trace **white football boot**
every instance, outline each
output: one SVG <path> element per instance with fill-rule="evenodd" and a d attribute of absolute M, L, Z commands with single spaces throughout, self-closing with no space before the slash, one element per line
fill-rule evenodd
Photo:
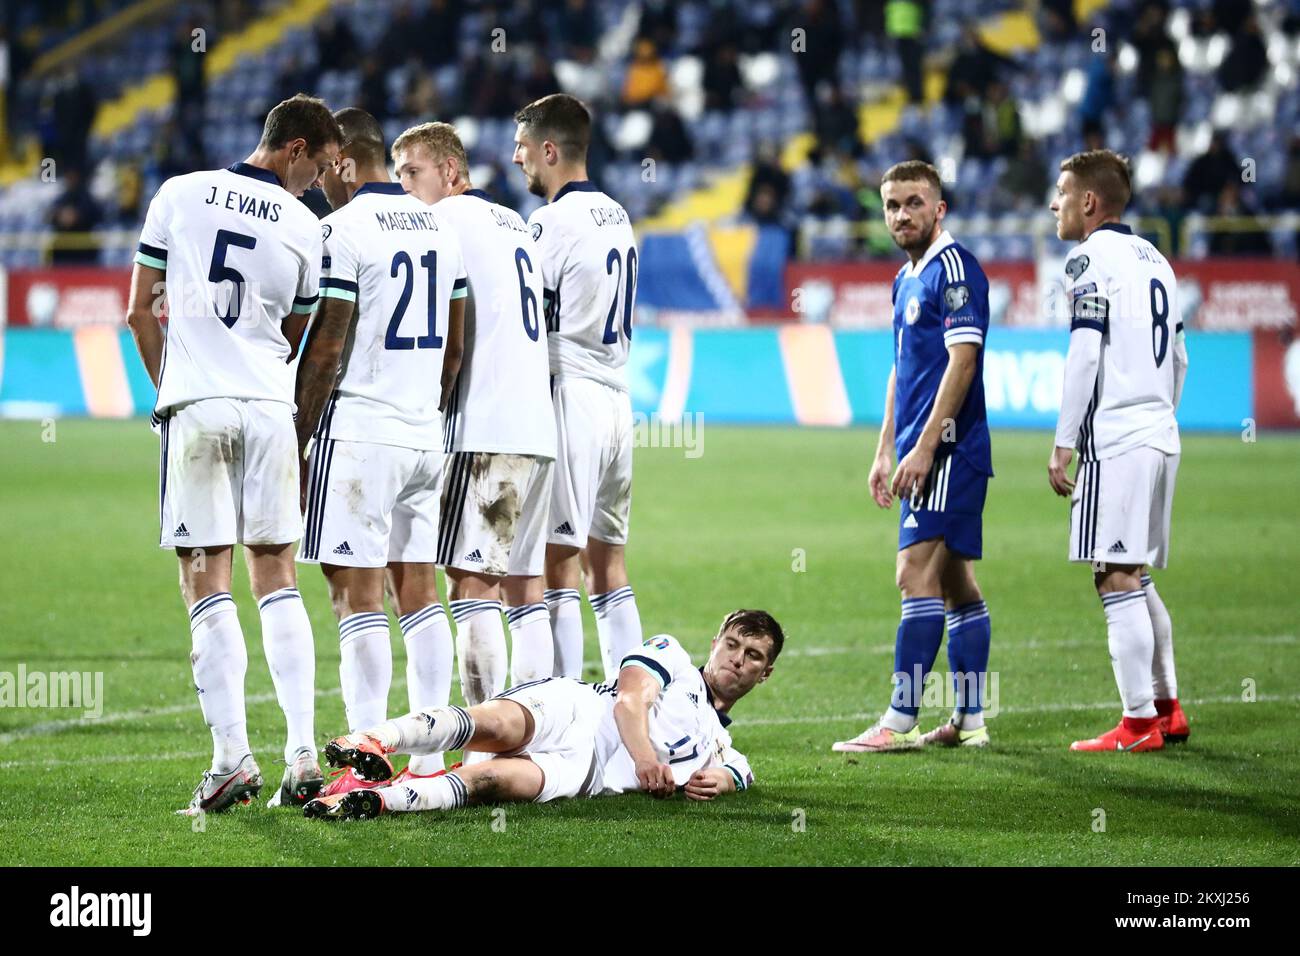
<path fill-rule="evenodd" d="M 324 784 L 324 778 L 315 753 L 309 748 L 303 747 L 296 752 L 293 762 L 286 767 L 280 787 L 267 803 L 268 808 L 284 806 L 291 807 L 301 807 L 318 795 Z"/>
<path fill-rule="evenodd" d="M 225 773 L 214 773 L 210 770 L 204 772 L 202 779 L 195 789 L 189 806 L 176 812 L 182 815 L 195 816 L 201 813 L 213 813 L 227 810 L 237 802 L 247 804 L 257 797 L 263 783 L 261 772 L 252 754 L 246 755 L 234 769 Z"/>

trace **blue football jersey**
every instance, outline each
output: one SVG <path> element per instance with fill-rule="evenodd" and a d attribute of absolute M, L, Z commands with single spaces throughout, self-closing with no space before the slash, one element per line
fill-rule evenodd
<path fill-rule="evenodd" d="M 955 444 L 940 443 L 936 459 L 955 451 L 978 473 L 992 476 L 990 445 L 983 384 L 983 347 L 989 321 L 988 282 L 975 257 L 944 231 L 918 262 L 905 264 L 896 277 L 893 288 L 895 356 L 895 450 L 900 461 L 914 447 L 930 414 L 948 362 L 948 346 L 965 342 L 979 346 L 975 375 L 955 421 Z"/>

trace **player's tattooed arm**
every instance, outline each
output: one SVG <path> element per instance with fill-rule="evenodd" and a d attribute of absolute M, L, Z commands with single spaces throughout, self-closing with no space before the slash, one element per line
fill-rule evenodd
<path fill-rule="evenodd" d="M 884 414 L 874 460 L 869 475 L 869 489 L 874 501 L 882 508 L 891 508 L 893 498 L 890 489 L 890 476 L 893 470 L 894 462 L 895 425 L 894 416 L 895 371 L 891 370 L 886 392 Z"/>
<path fill-rule="evenodd" d="M 944 440 L 954 440 L 955 436 L 946 438 L 945 433 L 960 411 L 974 377 L 978 363 L 979 345 L 963 342 L 948 346 L 948 363 L 940 383 L 931 412 L 914 447 L 900 463 L 891 484 L 893 494 L 902 496 L 922 493 L 937 451 Z"/>
<path fill-rule="evenodd" d="M 159 385 L 164 336 L 159 320 L 162 313 L 165 293 L 165 271 L 136 262 L 133 269 L 126 321 L 131 330 L 144 366 L 155 386 Z"/>
<path fill-rule="evenodd" d="M 441 379 L 441 392 L 439 411 L 445 411 L 463 361 L 464 343 L 464 331 L 466 319 L 467 303 L 471 297 L 467 296 L 462 298 L 451 300 L 449 310 L 449 328 L 444 347 L 444 355 Z"/>
<path fill-rule="evenodd" d="M 321 300 L 298 366 L 295 393 L 297 411 L 296 430 L 300 457 L 306 448 L 309 440 L 315 431 L 327 399 L 336 382 L 342 354 L 355 311 L 355 302 L 345 299 L 328 297 Z"/>
<path fill-rule="evenodd" d="M 676 790 L 670 766 L 660 762 L 649 737 L 649 710 L 658 698 L 661 688 L 658 680 L 647 671 L 637 666 L 627 666 L 620 671 L 618 679 L 618 694 L 613 711 L 616 725 L 623 743 L 633 760 L 637 778 L 642 788 L 651 795 L 660 798 L 671 797 Z"/>

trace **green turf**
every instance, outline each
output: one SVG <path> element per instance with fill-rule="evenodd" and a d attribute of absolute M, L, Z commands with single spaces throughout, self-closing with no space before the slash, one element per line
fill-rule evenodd
<path fill-rule="evenodd" d="M 0 527 L 7 557 L 0 579 L 0 671 L 103 671 L 105 717 L 78 725 L 67 710 L 0 709 L 0 864 L 719 864 L 1300 864 L 1296 567 L 1300 564 L 1300 440 L 1268 434 L 1252 444 L 1230 437 L 1186 437 L 1176 505 L 1172 565 L 1157 581 L 1174 617 L 1180 682 L 1194 730 L 1189 746 L 1141 757 L 1070 755 L 1068 741 L 1110 727 L 1118 711 L 1100 609 L 1084 569 L 1065 563 L 1068 506 L 1051 495 L 1044 472 L 1051 438 L 1041 433 L 997 433 L 980 577 L 992 611 L 1000 713 L 991 723 L 994 747 L 985 753 L 931 752 L 851 758 L 829 752 L 830 742 L 858 733 L 887 701 L 898 600 L 892 582 L 897 515 L 878 513 L 866 494 L 870 432 L 707 428 L 702 458 L 669 449 L 638 449 L 630 568 L 647 634 L 667 630 L 700 656 L 723 613 L 739 605 L 768 607 L 788 629 L 787 649 L 772 679 L 736 708 L 735 740 L 752 760 L 758 782 L 751 792 L 706 806 L 626 797 L 424 815 L 331 826 L 258 805 L 207 818 L 204 833 L 176 815 L 205 766 L 208 740 L 190 683 L 187 628 L 172 555 L 156 549 L 156 441 L 142 423 L 62 421 L 52 443 L 40 423 L 0 422 Z M 249 644 L 250 731 L 268 783 L 278 779 L 281 722 L 260 647 L 257 617 L 240 569 L 235 590 Z M 301 580 L 318 647 L 318 733 L 344 730 L 337 687 L 337 639 L 321 576 L 308 566 Z M 596 659 L 594 627 L 587 617 L 587 658 Z M 1256 702 L 1242 701 L 1245 680 L 1254 681 Z M 398 685 L 391 706 L 405 709 L 405 690 Z M 397 676 L 403 673 L 401 641 L 394 640 Z"/>

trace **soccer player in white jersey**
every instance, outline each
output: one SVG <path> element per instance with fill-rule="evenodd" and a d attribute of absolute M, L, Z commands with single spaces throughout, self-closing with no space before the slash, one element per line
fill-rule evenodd
<path fill-rule="evenodd" d="M 734 747 L 728 729 L 731 707 L 754 687 L 768 679 L 785 640 L 779 624 L 763 610 L 737 610 L 723 619 L 704 667 L 696 668 L 675 637 L 655 635 L 623 658 L 615 683 L 591 685 L 569 678 L 550 678 L 514 687 L 498 697 L 475 707 L 426 708 L 360 733 L 334 739 L 326 746 L 326 758 L 333 764 L 353 767 L 362 776 L 383 782 L 393 774 L 388 753 L 424 753 L 465 747 L 494 756 L 438 777 L 315 799 L 303 810 L 308 817 L 365 819 L 387 812 L 452 809 L 474 803 L 551 800 L 640 791 L 664 799 L 681 790 L 688 799 L 705 800 L 748 789 L 754 778 L 747 758 Z"/>
<path fill-rule="evenodd" d="M 576 677 L 581 674 L 583 641 L 578 589 L 582 573 L 579 551 L 586 549 L 588 597 L 595 615 L 606 679 L 612 681 L 624 654 L 641 643 L 641 622 L 625 565 L 632 482 L 632 420 L 625 370 L 632 333 L 639 256 L 627 211 L 587 179 L 586 162 L 591 120 L 585 106 L 572 96 L 554 93 L 518 111 L 513 162 L 522 168 L 529 191 L 548 200 L 529 220 L 543 283 L 557 434 L 557 454 L 546 561 L 546 596 L 556 643 L 556 675 Z"/>
<path fill-rule="evenodd" d="M 194 683 L 214 747 L 212 763 L 194 792 L 188 813 L 219 811 L 257 796 L 263 780 L 248 743 L 244 693 L 247 653 L 231 590 L 232 545 L 244 544 L 252 593 L 258 602 L 264 650 L 287 725 L 285 778 L 272 803 L 304 802 L 323 785 L 313 740 L 314 652 L 310 624 L 296 585 L 292 546 L 303 529 L 298 506 L 299 465 L 294 436 L 294 373 L 289 364 L 316 301 L 321 255 L 321 231 L 317 219 L 297 199 L 333 162 L 342 138 L 337 124 L 322 101 L 300 94 L 277 105 L 268 115 L 259 146 L 246 160 L 223 170 L 190 173 L 167 180 L 150 203 L 136 257 L 127 318 L 145 367 L 158 390 L 154 414 L 161 436 L 160 545 L 178 553 L 181 593 L 189 609 Z M 159 291 L 165 289 L 168 323 L 165 337 L 153 307 Z"/>
<path fill-rule="evenodd" d="M 1158 250 L 1119 221 L 1132 193 L 1127 160 L 1107 149 L 1076 154 L 1061 163 L 1053 209 L 1060 239 L 1079 242 L 1067 258 L 1065 291 L 1072 318 L 1061 410 L 1048 470 L 1051 486 L 1060 496 L 1071 496 L 1070 561 L 1091 563 L 1107 621 L 1109 652 L 1124 708 L 1119 726 L 1095 738 L 1073 742 L 1072 751 L 1140 752 L 1161 749 L 1166 741 L 1186 741 L 1190 726 L 1178 702 L 1170 617 L 1146 569 L 1166 566 L 1173 495 L 1180 454 L 1179 432 L 1175 416 L 1188 364 L 1174 272 Z M 1074 482 L 1066 472 L 1076 449 L 1080 454 Z"/>
<path fill-rule="evenodd" d="M 460 245 L 453 230 L 428 207 L 389 179 L 382 128 L 368 112 L 350 107 L 335 114 L 345 139 L 336 165 L 322 180 L 333 213 L 322 221 L 324 236 L 320 310 L 298 369 L 298 437 L 301 447 L 311 444 L 305 532 L 298 560 L 321 564 L 340 626 L 340 680 L 349 726 L 356 730 L 385 720 L 393 666 L 388 619 L 383 608 L 386 576 L 407 651 L 407 688 L 410 707 L 445 705 L 450 698 L 452 638 L 436 585 L 438 506 L 443 459 L 440 425 L 463 354 L 466 278 Z M 406 771 L 425 776 L 443 770 L 440 755 L 427 755 Z M 326 790 L 340 793 L 361 783 L 353 774 L 340 774 Z"/>
<path fill-rule="evenodd" d="M 403 188 L 423 202 L 436 204 L 437 214 L 461 237 L 471 294 L 466 319 L 466 355 L 446 414 L 444 449 L 449 455 L 444 479 L 438 559 L 449 577 L 463 695 L 472 706 L 499 694 L 506 686 L 506 649 L 500 614 L 504 595 L 511 637 L 510 678 L 515 685 L 553 675 L 554 648 L 542 582 L 555 445 L 555 425 L 549 397 L 547 339 L 542 317 L 542 278 L 526 223 L 516 212 L 499 205 L 470 182 L 467 154 L 453 126 L 428 122 L 405 131 L 393 144 L 394 163 Z"/>

